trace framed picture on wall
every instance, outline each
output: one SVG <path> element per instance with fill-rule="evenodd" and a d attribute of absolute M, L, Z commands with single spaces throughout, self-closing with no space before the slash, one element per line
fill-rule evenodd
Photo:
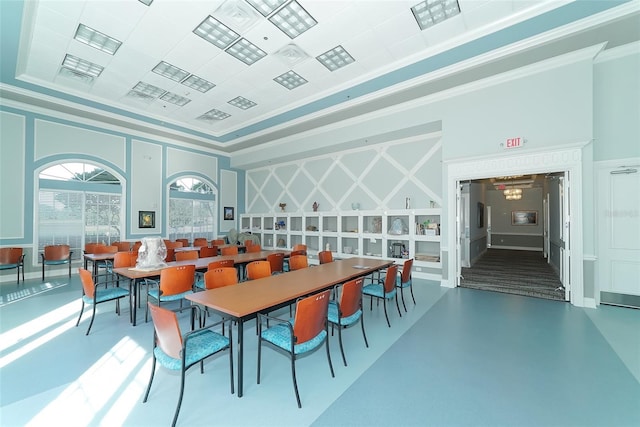
<path fill-rule="evenodd" d="M 155 228 L 155 211 L 139 211 L 139 228 Z"/>
<path fill-rule="evenodd" d="M 232 207 L 224 207 L 224 220 L 234 220 L 234 208 Z"/>
<path fill-rule="evenodd" d="M 512 211 L 512 225 L 520 226 L 521 225 L 525 226 L 538 225 L 538 211 L 528 210 L 523 211 Z"/>

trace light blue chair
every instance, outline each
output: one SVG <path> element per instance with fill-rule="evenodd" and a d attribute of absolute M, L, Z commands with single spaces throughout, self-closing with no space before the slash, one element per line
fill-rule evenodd
<path fill-rule="evenodd" d="M 70 249 L 70 245 L 49 245 L 44 247 L 44 250 L 42 254 L 40 254 L 42 259 L 42 280 L 45 281 L 45 266 L 50 265 L 57 265 L 68 264 L 69 268 L 69 277 L 71 277 L 71 257 L 73 253 Z"/>
<path fill-rule="evenodd" d="M 363 287 L 363 295 L 370 295 L 370 309 L 372 310 L 373 299 L 375 298 L 379 301 L 382 300 L 386 319 L 388 326 L 391 327 L 387 311 L 387 300 L 395 298 L 397 309 L 401 318 L 402 316 L 397 298 L 396 285 L 398 266 L 394 264 L 387 269 L 386 276 L 377 283 L 370 284 Z"/>
<path fill-rule="evenodd" d="M 342 333 L 342 329 L 353 325 L 360 322 L 366 347 L 368 348 L 368 343 L 365 331 L 362 304 L 363 278 L 358 278 L 337 286 L 336 285 L 334 295 L 338 295 L 340 299 L 330 301 L 328 308 L 328 320 L 332 327 L 332 336 L 334 325 L 338 328 L 339 343 L 344 365 L 347 366 L 347 363 L 343 347 Z"/>
<path fill-rule="evenodd" d="M 23 248 L 15 248 L 0 248 L 0 270 L 17 269 L 17 283 L 20 284 L 20 271 L 22 268 L 22 279 L 24 283 L 24 259 Z"/>

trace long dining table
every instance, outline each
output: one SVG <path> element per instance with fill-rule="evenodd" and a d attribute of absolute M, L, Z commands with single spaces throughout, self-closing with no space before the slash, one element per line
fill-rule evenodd
<path fill-rule="evenodd" d="M 138 283 L 142 280 L 159 277 L 163 268 L 174 266 L 189 265 L 195 265 L 195 270 L 206 270 L 210 262 L 229 259 L 233 260 L 235 266 L 243 266 L 253 261 L 266 260 L 269 255 L 275 253 L 284 253 L 287 258 L 291 251 L 283 250 L 263 250 L 263 251 L 248 253 L 241 253 L 234 255 L 217 256 L 200 258 L 193 260 L 175 261 L 166 263 L 166 267 L 155 269 L 144 269 L 133 267 L 126 267 L 114 268 L 112 271 L 120 276 L 130 280 L 130 286 L 133 286 L 132 295 L 136 296 Z M 137 300 L 133 305 L 133 326 L 136 326 L 137 312 Z"/>
<path fill-rule="evenodd" d="M 236 320 L 238 325 L 237 378 L 238 398 L 243 396 L 243 354 L 244 322 L 256 317 L 258 313 L 267 312 L 293 302 L 298 298 L 319 292 L 361 276 L 365 276 L 382 270 L 393 264 L 393 260 L 388 260 L 364 258 L 348 258 L 264 278 L 243 282 L 236 285 L 213 289 L 195 293 L 186 297 L 190 302 L 205 306 L 223 316 Z"/>

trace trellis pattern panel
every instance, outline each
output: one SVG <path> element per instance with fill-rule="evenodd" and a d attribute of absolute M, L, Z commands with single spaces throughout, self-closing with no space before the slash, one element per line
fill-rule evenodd
<path fill-rule="evenodd" d="M 442 149 L 440 138 L 424 137 L 339 152 L 328 155 L 254 169 L 247 171 L 247 186 L 246 201 L 247 213 L 267 213 L 280 211 L 280 203 L 286 203 L 287 212 L 312 211 L 313 202 L 318 202 L 319 211 L 340 211 L 352 209 L 352 204 L 358 203 L 361 210 L 405 209 L 405 200 L 409 196 L 412 208 L 425 208 L 442 206 Z"/>

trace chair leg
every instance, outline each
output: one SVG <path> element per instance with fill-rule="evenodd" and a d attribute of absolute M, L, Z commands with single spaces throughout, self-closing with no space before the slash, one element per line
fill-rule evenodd
<path fill-rule="evenodd" d="M 402 317 L 398 300 L 397 292 L 396 291 L 395 300 L 399 316 Z"/>
<path fill-rule="evenodd" d="M 383 297 L 383 306 L 386 319 L 389 328 L 390 327 L 391 327 L 387 311 L 386 302 L 386 297 Z"/>
<path fill-rule="evenodd" d="M 83 314 L 84 308 L 84 300 L 82 300 L 82 305 L 77 322 L 75 326 L 77 327 L 78 326 L 80 321 Z"/>
<path fill-rule="evenodd" d="M 89 335 L 90 330 L 94 321 L 95 317 L 96 308 L 97 304 L 95 302 L 93 305 L 92 317 L 86 333 L 85 335 Z"/>
<path fill-rule="evenodd" d="M 412 299 L 414 303 L 415 306 L 416 304 L 416 303 L 413 291 L 412 283 L 410 281 L 410 283 L 409 287 Z"/>
<path fill-rule="evenodd" d="M 347 364 L 347 363 L 343 347 L 342 336 L 342 325 L 338 324 L 338 333 L 340 349 L 343 360 L 344 365 L 346 368 Z M 332 332 L 333 330 L 333 323 L 332 325 Z"/>
<path fill-rule="evenodd" d="M 185 370 L 184 366 L 183 366 L 181 374 L 181 382 L 179 396 L 174 416 L 172 424 L 172 427 L 174 427 L 176 424 L 180 410 L 183 397 L 185 378 Z"/>
<path fill-rule="evenodd" d="M 333 368 L 330 353 L 329 344 L 328 333 L 325 339 L 325 344 L 328 362 L 330 369 L 331 375 L 334 379 L 335 376 Z"/>
<path fill-rule="evenodd" d="M 301 408 L 301 402 L 297 385 L 296 375 L 295 368 L 295 355 L 291 353 L 291 365 L 293 384 L 295 393 L 298 406 L 298 408 Z"/>
<path fill-rule="evenodd" d="M 42 269 L 42 281 L 46 280 L 45 279 L 45 265 L 43 260 Z"/>
<path fill-rule="evenodd" d="M 360 321 L 362 330 L 363 336 L 365 343 L 365 344 L 368 349 L 368 342 L 365 331 L 364 321 L 364 317 L 363 313 L 360 317 Z"/>
<path fill-rule="evenodd" d="M 405 289 L 401 286 L 400 285 L 400 290 L 402 302 L 403 308 L 404 306 L 404 311 L 407 312 L 407 310 L 404 297 L 404 293 L 403 289 Z"/>
<path fill-rule="evenodd" d="M 261 342 L 262 344 L 261 335 L 262 326 L 261 328 L 261 322 L 258 322 L 257 329 L 258 327 L 258 348 L 257 369 L 257 384 L 260 384 L 261 360 Z"/>
<path fill-rule="evenodd" d="M 156 360 L 155 356 L 152 350 L 152 362 L 151 373 L 148 385 L 143 399 L 143 403 L 146 403 L 148 398 L 155 372 Z"/>

